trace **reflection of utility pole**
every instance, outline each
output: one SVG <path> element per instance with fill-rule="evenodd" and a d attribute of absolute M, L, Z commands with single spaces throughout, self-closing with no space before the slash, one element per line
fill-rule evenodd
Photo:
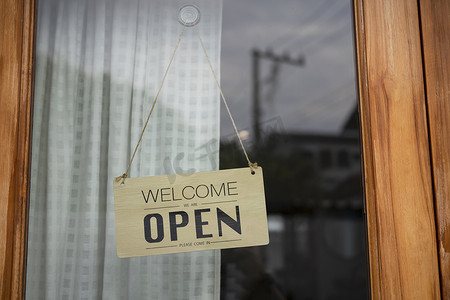
<path fill-rule="evenodd" d="M 284 63 L 299 66 L 304 65 L 304 57 L 300 56 L 296 59 L 292 59 L 288 54 L 276 55 L 270 50 L 263 52 L 257 49 L 253 49 L 252 54 L 252 70 L 253 92 L 253 126 L 254 144 L 257 145 L 259 144 L 261 138 L 260 121 L 261 113 L 262 115 L 260 100 L 260 78 L 259 61 L 264 58 L 269 60 L 273 62 L 272 73 L 272 81 L 275 82 L 277 78 L 278 74 L 278 67 L 280 63 Z"/>

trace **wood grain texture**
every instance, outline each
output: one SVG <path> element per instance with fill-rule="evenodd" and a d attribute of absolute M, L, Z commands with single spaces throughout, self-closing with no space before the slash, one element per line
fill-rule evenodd
<path fill-rule="evenodd" d="M 250 167 L 243 168 L 185 174 L 131 178 L 127 178 L 123 186 L 117 179 L 113 181 L 117 252 L 119 258 L 161 254 L 265 245 L 269 242 L 268 229 L 262 168 L 258 167 L 252 176 Z"/>
<path fill-rule="evenodd" d="M 359 76 L 360 106 L 362 129 L 362 140 L 364 163 L 364 178 L 368 229 L 370 276 L 373 299 L 440 299 L 440 291 L 432 186 L 427 121 L 423 78 L 418 6 L 416 2 L 405 0 L 355 0 L 355 14 L 358 70 Z"/>
<path fill-rule="evenodd" d="M 22 299 L 24 294 L 25 265 L 26 257 L 27 208 L 29 168 L 32 84 L 33 70 L 32 65 L 34 33 L 34 1 L 6 0 L 0 0 L 0 126 L 0 167 L 2 171 L 0 178 L 0 299 Z"/>
<path fill-rule="evenodd" d="M 369 250 L 368 256 L 369 266 L 369 278 L 371 299 L 381 299 L 381 287 L 378 251 L 376 207 L 375 202 L 370 199 L 375 199 L 375 189 L 373 173 L 368 170 L 373 170 L 372 150 L 372 140 L 364 135 L 364 133 L 369 133 L 370 125 L 369 119 L 370 113 L 368 106 L 361 103 L 362 99 L 369 99 L 369 92 L 367 84 L 367 57 L 365 52 L 363 51 L 366 47 L 364 34 L 365 30 L 364 25 L 362 1 L 357 0 L 353 2 L 354 14 L 356 51 L 356 55 L 358 78 L 359 96 L 360 102 L 358 106 L 360 116 L 361 140 L 363 145 L 362 156 L 362 163 L 364 171 L 362 181 L 365 193 L 364 206 L 364 210 L 366 217 L 366 226 L 367 246 Z"/>
<path fill-rule="evenodd" d="M 450 1 L 444 0 L 419 0 L 420 7 L 424 65 L 425 69 L 429 127 L 433 169 L 437 223 L 438 248 L 440 261 L 442 299 L 450 299 L 450 57 Z"/>

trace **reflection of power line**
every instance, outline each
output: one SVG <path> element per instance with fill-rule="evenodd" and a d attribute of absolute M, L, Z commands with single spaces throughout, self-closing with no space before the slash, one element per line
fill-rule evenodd
<path fill-rule="evenodd" d="M 312 102 L 308 100 L 308 109 L 304 109 L 299 108 L 300 110 L 308 112 L 305 117 L 309 118 L 313 116 L 317 116 L 323 113 L 328 109 L 339 111 L 343 108 L 340 106 L 336 107 L 336 104 L 342 103 L 343 98 L 351 98 L 355 96 L 354 83 L 353 79 L 333 90 L 331 94 L 325 96 L 315 100 Z M 321 47 L 323 44 L 328 45 L 337 39 L 339 39 L 350 32 L 351 26 L 348 19 L 342 19 L 342 21 L 337 24 L 339 26 L 332 27 L 332 30 L 321 36 L 317 39 L 311 41 L 311 42 L 300 47 L 300 51 L 304 51 L 306 49 L 310 49 L 314 48 L 316 50 L 311 51 L 312 55 L 316 55 L 324 49 L 328 49 L 331 47 Z M 340 9 L 334 11 L 332 17 L 340 15 L 350 8 L 346 5 L 340 7 Z M 289 81 L 290 83 L 296 79 L 295 76 L 291 76 Z M 346 93 L 342 95 L 342 90 L 346 88 Z M 285 81 L 282 85 L 286 86 Z M 293 43 L 290 44 L 295 44 L 298 40 Z"/>
<path fill-rule="evenodd" d="M 354 96 L 354 90 L 352 86 L 352 89 L 349 89 L 345 91 L 347 93 L 342 93 L 339 95 L 332 95 L 328 97 L 329 101 L 324 101 L 327 99 L 325 99 L 320 102 L 312 109 L 308 110 L 307 114 L 305 115 L 310 116 L 316 116 L 327 111 L 336 112 L 334 111 L 338 110 L 342 103 L 342 100 L 348 99 L 350 95 L 351 96 Z"/>
<path fill-rule="evenodd" d="M 309 51 L 309 49 L 315 49 L 314 52 L 321 49 L 323 44 L 324 45 L 330 44 L 331 41 L 341 38 L 346 35 L 350 34 L 351 32 L 351 24 L 346 22 L 343 22 L 340 26 L 334 27 L 333 31 L 329 32 L 325 35 L 321 36 L 320 38 L 315 40 L 310 43 L 300 47 L 300 51 Z"/>
<path fill-rule="evenodd" d="M 341 34 L 337 34 L 330 37 L 322 41 L 320 44 L 324 43 L 329 45 L 339 39 L 345 38 L 346 36 L 350 35 L 351 32 L 346 30 L 348 29 L 344 27 Z M 328 50 L 332 49 L 335 50 L 335 49 L 328 47 L 315 47 L 314 51 L 310 51 L 312 57 L 313 57 L 319 54 L 323 51 L 328 49 Z M 351 43 L 353 43 L 353 39 L 350 38 L 348 42 Z"/>
<path fill-rule="evenodd" d="M 341 92 L 350 88 L 354 89 L 355 87 L 355 80 L 354 78 L 350 78 L 352 79 L 346 81 L 338 86 L 332 89 L 330 92 L 323 96 L 316 98 L 312 101 L 310 102 L 323 102 L 323 100 L 330 99 L 333 95 L 338 94 L 342 93 Z"/>
<path fill-rule="evenodd" d="M 351 31 L 350 18 L 339 17 L 350 9 L 346 1 L 345 6 L 339 1 L 334 1 L 330 2 L 326 1 L 321 1 L 313 8 L 314 10 L 303 19 L 299 26 L 295 26 L 291 30 L 284 31 L 292 33 L 297 30 L 296 35 L 303 35 L 296 39 L 287 40 L 283 42 L 284 38 L 289 38 L 289 33 L 282 36 L 274 40 L 271 45 L 279 43 L 289 46 L 295 45 L 299 45 L 300 50 L 305 49 L 311 51 L 311 55 L 316 55 L 326 49 L 331 49 L 328 45 L 343 37 Z M 263 79 L 253 76 L 253 130 L 255 142 L 259 139 L 259 131 L 258 129 L 259 119 L 262 115 L 261 105 L 263 100 L 261 96 L 262 90 L 268 90 L 268 98 L 274 98 L 275 88 L 281 88 L 277 85 L 280 72 L 278 63 L 273 61 L 272 62 L 270 73 L 267 82 Z M 233 93 L 237 92 L 237 94 L 233 99 L 234 102 L 243 102 L 248 96 L 249 88 L 248 90 L 246 81 L 242 80 L 237 84 L 233 85 L 229 90 Z M 332 23 L 327 31 L 322 30 L 319 34 L 312 37 L 302 34 L 306 30 L 312 32 L 316 27 L 320 30 L 320 27 L 325 28 L 323 23 Z M 289 82 L 296 80 L 295 76 L 291 76 L 286 80 Z M 286 87 L 285 79 L 279 83 Z M 338 22 L 330 22 L 334 18 Z M 258 64 L 257 69 L 258 73 L 260 72 Z M 253 75 L 255 72 L 255 67 L 253 67 Z M 335 97 L 332 101 L 337 101 Z M 281 46 L 274 45 L 277 48 Z"/>
<path fill-rule="evenodd" d="M 299 77 L 294 75 L 292 75 L 282 80 L 278 89 L 281 90 L 288 88 L 294 84 L 294 82 L 297 86 L 299 83 Z M 308 55 L 308 61 L 312 61 L 312 59 L 311 58 L 316 56 L 320 54 L 323 50 L 330 49 L 332 48 L 330 47 L 321 47 L 315 51 L 312 51 L 310 55 Z M 346 83 L 350 85 L 351 85 L 353 90 L 354 83 L 354 79 L 352 78 Z M 333 40 L 337 38 L 342 36 L 331 36 L 329 41 Z M 332 95 L 328 95 L 322 98 L 327 98 L 331 96 Z M 320 103 L 323 99 L 317 99 Z M 335 89 L 332 93 L 336 93 Z"/>
<path fill-rule="evenodd" d="M 306 49 L 312 45 L 316 44 L 323 40 L 328 38 L 330 35 L 334 35 L 338 34 L 338 32 L 342 31 L 342 29 L 347 27 L 348 25 L 351 29 L 351 22 L 350 24 L 351 19 L 342 18 L 340 23 L 339 25 L 341 26 L 332 26 L 331 31 L 327 31 L 324 35 L 320 35 L 317 39 L 313 39 L 308 43 L 306 43 L 302 44 L 300 50 Z M 302 40 L 300 37 L 299 39 L 295 39 L 290 41 L 281 47 L 286 48 L 295 45 Z M 333 14 L 333 17 L 341 14 L 344 12 L 349 10 L 349 7 L 347 5 L 343 5 L 339 10 L 335 11 L 335 14 Z"/>
<path fill-rule="evenodd" d="M 294 83 L 297 85 L 299 84 L 299 79 L 297 76 L 293 75 L 291 76 L 290 76 L 285 80 L 282 81 L 281 84 L 284 88 L 286 88 L 290 86 Z M 307 57 L 313 57 L 317 55 L 317 53 L 321 53 L 319 52 L 325 48 L 321 48 L 316 52 L 314 52 Z M 354 82 L 354 78 L 352 76 L 352 78 L 346 81 L 346 83 L 352 83 Z M 308 61 L 311 61 L 309 58 Z M 335 89 L 337 88 L 333 88 L 333 90 Z M 281 89 L 281 87 L 278 88 Z"/>
<path fill-rule="evenodd" d="M 277 79 L 279 71 L 279 65 L 283 63 L 296 66 L 300 66 L 304 65 L 304 58 L 301 56 L 295 59 L 291 58 L 288 54 L 278 55 L 275 54 L 270 51 L 263 52 L 259 50 L 255 49 L 252 52 L 252 69 L 253 91 L 253 126 L 254 142 L 257 146 L 260 140 L 260 119 L 262 111 L 260 105 L 260 68 L 259 64 L 261 59 L 266 59 L 272 62 L 271 77 L 271 81 L 277 82 Z"/>
<path fill-rule="evenodd" d="M 355 97 L 355 82 L 354 77 L 331 89 L 331 91 L 325 94 L 307 101 L 295 102 L 294 108 L 290 109 L 287 106 L 287 110 L 295 112 L 296 119 L 301 114 L 305 117 L 309 117 L 313 114 L 322 113 L 325 109 L 332 110 L 334 105 L 341 102 L 344 98 Z M 287 117 L 288 118 L 293 114 L 288 114 Z M 296 125 L 300 123 L 301 122 L 297 122 Z"/>
<path fill-rule="evenodd" d="M 313 26 L 319 22 L 317 21 L 324 18 L 331 19 L 336 16 L 338 16 L 347 10 L 349 10 L 348 4 L 342 5 L 337 10 L 333 9 L 341 2 L 333 0 L 331 6 L 328 0 L 324 0 L 317 5 L 315 10 L 304 19 L 299 25 L 293 27 L 288 31 L 292 33 L 299 28 L 301 33 L 307 28 Z M 339 24 L 341 26 L 335 27 L 334 26 L 332 31 L 320 36 L 319 39 L 314 39 L 301 46 L 300 50 L 311 48 L 311 46 L 315 46 L 316 50 L 311 55 L 316 55 L 327 47 L 317 47 L 318 45 L 329 43 L 341 37 L 348 32 L 346 27 L 347 23 L 347 19 L 343 19 Z M 244 101 L 247 97 L 246 93 L 249 91 L 245 88 L 248 84 L 244 81 L 240 81 L 239 83 L 228 90 L 237 91 L 242 91 L 233 98 L 233 101 L 238 102 Z M 269 80 L 272 85 L 272 89 L 266 94 L 267 98 L 273 98 L 276 85 L 276 77 L 272 76 Z M 289 38 L 290 34 L 286 34 L 283 36 L 278 38 L 268 45 L 274 45 L 285 38 Z M 285 45 L 294 45 L 302 40 L 302 38 L 288 41 Z M 278 71 L 277 66 L 272 65 L 272 74 Z M 303 23 L 308 25 L 302 27 Z M 333 12 L 330 16 L 328 12 Z"/>
<path fill-rule="evenodd" d="M 324 114 L 330 115 L 331 114 L 335 114 L 347 109 L 347 106 L 343 105 L 341 101 L 356 98 L 356 93 L 355 82 L 353 80 L 340 86 L 336 89 L 324 96 L 320 97 L 308 102 L 308 109 L 301 110 L 303 113 L 302 119 L 294 125 L 297 125 L 301 122 L 303 122 L 308 119 L 315 118 Z M 315 105 L 311 105 L 311 103 L 315 103 Z"/>
<path fill-rule="evenodd" d="M 341 26 L 336 30 L 339 30 L 339 34 L 333 34 L 332 36 L 328 36 L 324 37 L 316 42 L 314 51 L 310 51 L 311 54 L 309 55 L 309 61 L 313 61 L 310 58 L 319 55 L 323 51 L 328 49 L 332 49 L 330 45 L 333 42 L 337 39 L 341 39 L 349 33 L 346 26 Z M 285 81 L 282 82 L 283 86 L 289 86 L 295 81 L 298 79 L 296 76 L 290 76 L 287 82 Z M 307 51 L 308 47 L 312 45 L 312 44 L 307 45 L 307 46 L 300 48 L 302 52 L 303 51 Z M 327 47 L 320 47 L 321 44 L 327 44 Z"/>
<path fill-rule="evenodd" d="M 325 15 L 330 9 L 334 5 L 329 5 L 329 0 L 324 0 L 318 3 L 320 4 L 316 6 L 314 11 L 307 15 L 305 19 L 301 20 L 301 22 L 292 27 L 288 30 L 285 30 L 286 34 L 283 35 L 275 39 L 275 40 L 268 44 L 269 47 L 276 47 L 283 39 L 291 40 L 292 34 L 296 33 L 303 33 L 305 28 L 310 23 L 316 21 Z M 333 4 L 337 3 L 339 1 L 333 1 Z"/>
<path fill-rule="evenodd" d="M 311 101 L 308 103 L 317 103 L 317 105 L 312 107 L 314 108 L 307 111 L 310 112 L 315 112 L 320 111 L 319 107 L 324 107 L 332 111 L 332 106 L 340 103 L 342 99 L 347 98 L 347 96 L 355 94 L 355 83 L 353 79 L 348 82 L 333 90 L 329 93 L 324 96 L 322 96 Z"/>

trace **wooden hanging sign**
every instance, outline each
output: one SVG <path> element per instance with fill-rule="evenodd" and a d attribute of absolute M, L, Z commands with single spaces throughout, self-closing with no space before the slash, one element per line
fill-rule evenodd
<path fill-rule="evenodd" d="M 264 245 L 269 243 L 262 167 L 258 167 L 253 175 L 248 167 L 244 168 L 186 174 L 133 178 L 126 179 L 123 185 L 118 181 L 114 180 L 114 196 L 117 254 L 120 258 L 195 251 Z"/>

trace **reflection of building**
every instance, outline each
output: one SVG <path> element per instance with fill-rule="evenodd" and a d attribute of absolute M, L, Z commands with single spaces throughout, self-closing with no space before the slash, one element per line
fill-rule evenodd
<path fill-rule="evenodd" d="M 254 154 L 264 169 L 264 175 L 270 237 L 270 245 L 248 249 L 222 250 L 222 299 L 367 299 L 367 268 L 365 250 L 365 242 L 360 162 L 359 133 L 356 109 L 345 124 L 340 134 L 317 134 L 284 131 L 279 120 L 272 120 L 262 133 L 260 142 Z M 232 168 L 245 164 L 238 144 L 232 141 L 228 141 L 221 144 L 221 168 Z M 262 298 L 250 298 L 257 291 L 265 290 L 266 295 Z M 279 289 L 284 297 L 267 296 Z"/>
<path fill-rule="evenodd" d="M 355 110 L 345 125 L 340 135 L 333 135 L 316 133 L 312 134 L 308 133 L 286 133 L 278 135 L 276 139 L 272 138 L 271 141 L 276 140 L 276 153 L 282 154 L 299 153 L 311 161 L 318 175 L 320 176 L 319 181 L 320 188 L 330 192 L 349 177 L 355 174 L 360 174 L 360 162 L 359 133 Z M 358 201 L 359 205 L 363 202 Z"/>
<path fill-rule="evenodd" d="M 275 199 L 273 194 L 267 199 L 269 211 L 269 229 L 272 243 L 263 249 L 267 273 L 271 273 L 282 289 L 287 299 L 365 299 L 367 291 L 364 222 L 362 211 L 363 206 L 361 181 L 359 135 L 357 120 L 357 111 L 355 110 L 339 135 L 294 133 L 273 134 L 269 139 L 276 157 L 291 157 L 295 153 L 305 158 L 313 170 L 319 192 L 313 199 L 303 199 L 301 195 L 289 195 L 293 200 Z M 286 201 L 281 210 L 270 202 Z M 269 196 L 271 187 L 267 186 Z M 298 178 L 299 182 L 306 178 Z M 284 258 L 279 258 L 281 252 Z M 296 164 L 289 167 L 296 168 Z"/>

